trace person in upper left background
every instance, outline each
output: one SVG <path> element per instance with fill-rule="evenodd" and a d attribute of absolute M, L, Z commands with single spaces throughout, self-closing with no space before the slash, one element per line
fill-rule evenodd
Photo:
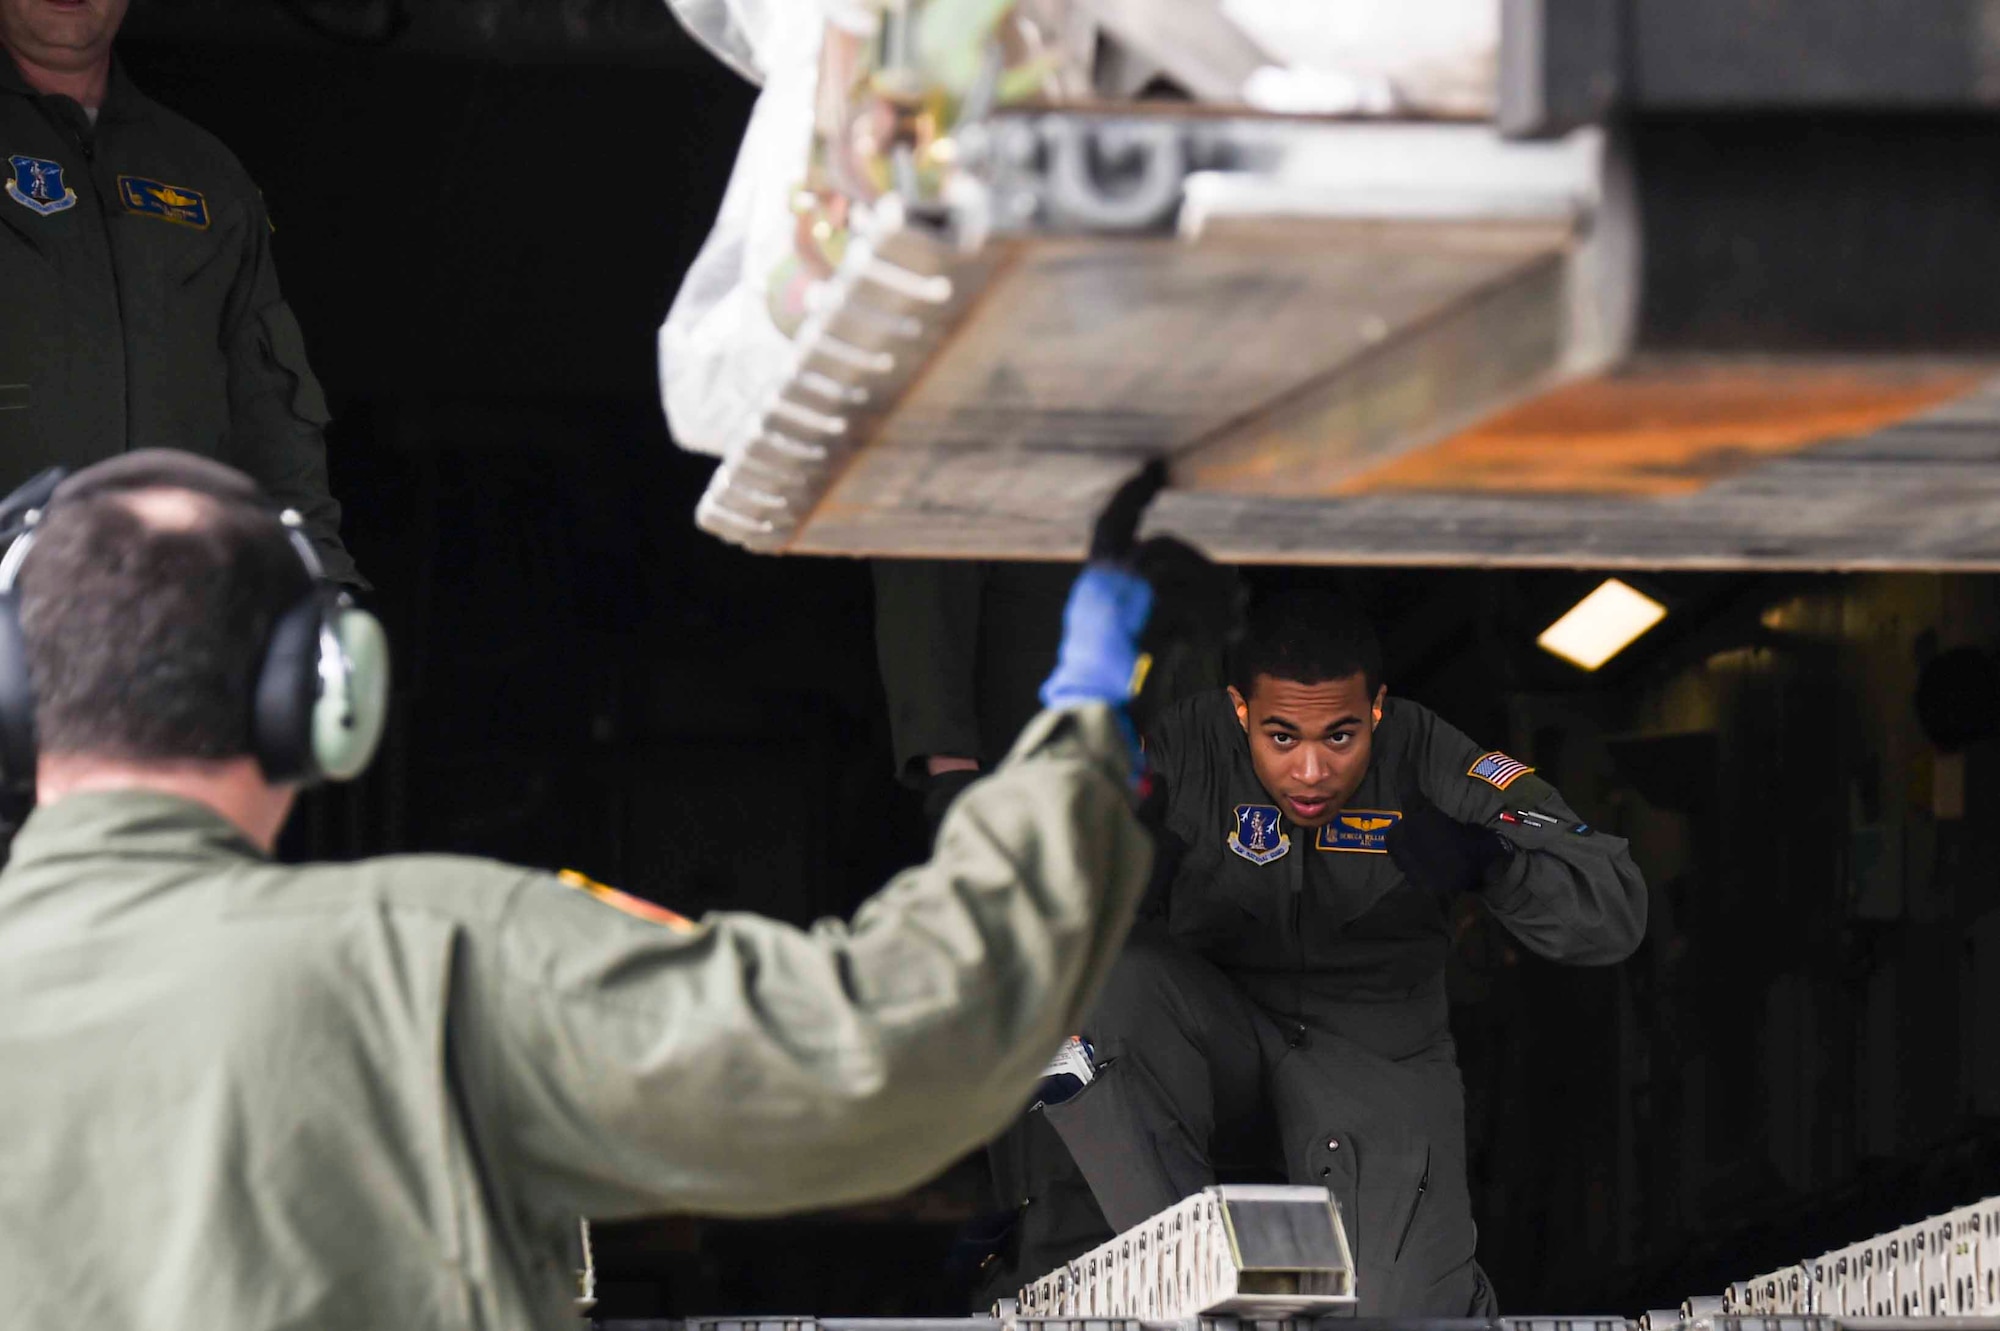
<path fill-rule="evenodd" d="M 218 139 L 139 92 L 112 55 L 129 0 L 0 0 L 0 202 L 0 493 L 53 465 L 75 469 L 133 448 L 167 445 L 223 461 L 249 474 L 275 501 L 300 513 L 330 582 L 367 586 L 340 538 L 340 508 L 329 490 L 324 433 L 330 413 L 307 361 L 301 328 L 278 286 L 264 201 L 242 165 Z"/>

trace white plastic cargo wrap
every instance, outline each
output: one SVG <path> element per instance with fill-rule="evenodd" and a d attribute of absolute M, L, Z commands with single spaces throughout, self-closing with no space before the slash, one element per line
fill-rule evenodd
<path fill-rule="evenodd" d="M 1416 420 L 1369 410 L 1371 447 L 1509 402 L 1530 384 L 1609 364 L 1625 343 L 1630 229 L 1593 220 L 1604 156 L 1594 130 L 1556 144 L 1502 142 L 1492 127 L 1500 0 L 1348 0 L 1305 7 L 1282 0 L 906 0 L 669 0 L 698 39 L 762 87 L 720 213 L 659 334 L 660 384 L 669 426 L 681 447 L 722 459 L 696 520 L 708 532 L 756 550 L 808 553 L 978 553 L 978 543 L 1053 556 L 1072 536 L 1066 514 L 1129 469 L 1120 426 L 1143 425 L 1146 449 L 1172 451 L 1404 341 L 1397 367 L 1455 347 L 1501 277 L 1509 290 L 1500 378 L 1450 374 Z M 883 312 L 856 270 L 897 248 L 937 252 L 912 270 L 949 278 L 956 305 Z M 878 314 L 910 331 L 896 347 L 862 347 L 868 366 L 838 357 L 843 331 Z M 1226 325 L 1250 276 L 1281 299 L 1240 328 Z M 1134 98 L 1162 78 L 1198 102 Z M 1069 316 L 1076 291 L 1092 293 L 1081 322 L 1120 330 L 1106 339 Z M 1188 359 L 1194 328 L 1217 334 L 1212 354 Z M 992 520 L 969 533 L 966 506 Z"/>

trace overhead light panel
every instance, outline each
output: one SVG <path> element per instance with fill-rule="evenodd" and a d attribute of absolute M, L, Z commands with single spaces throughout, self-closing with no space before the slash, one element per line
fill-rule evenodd
<path fill-rule="evenodd" d="M 1587 671 L 1595 671 L 1666 616 L 1666 606 L 1614 577 L 1603 582 L 1536 638 L 1539 647 Z"/>

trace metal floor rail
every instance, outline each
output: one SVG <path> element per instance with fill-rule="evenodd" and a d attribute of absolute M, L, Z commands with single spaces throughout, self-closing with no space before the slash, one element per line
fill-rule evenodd
<path fill-rule="evenodd" d="M 692 1318 L 681 1320 L 596 1322 L 597 1331 L 1336 1331 L 1501 1331 L 1634 1331 L 1634 1323 L 1616 1317 L 1464 1319 L 1366 1319 L 1343 1316 L 1256 1319 L 1217 1316 L 1168 1321 L 1090 1318 L 979 1317 L 923 1319 L 811 1318 Z M 1837 1331 L 1833 1328 L 1787 1327 L 1783 1331 Z M 1976 1331 L 2000 1331 L 1999 1320 Z M 1741 1331 L 1763 1331 L 1752 1326 Z"/>

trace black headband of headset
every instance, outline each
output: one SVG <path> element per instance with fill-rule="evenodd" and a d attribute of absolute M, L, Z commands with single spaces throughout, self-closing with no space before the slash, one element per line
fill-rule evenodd
<path fill-rule="evenodd" d="M 49 499 L 51 504 L 72 501 L 105 492 L 163 488 L 180 489 L 269 510 L 272 504 L 253 480 L 242 472 L 217 461 L 177 450 L 154 448 L 128 452 L 90 466 L 61 481 Z"/>
<path fill-rule="evenodd" d="M 58 467 L 42 472 L 0 501 L 0 547 L 23 535 L 44 510 L 104 494 L 157 489 L 177 489 L 260 510 L 283 522 L 309 574 L 317 582 L 322 575 L 318 556 L 298 531 L 296 516 L 281 512 L 249 476 L 222 463 L 179 450 L 152 448 L 132 451 L 91 465 L 71 476 Z"/>
<path fill-rule="evenodd" d="M 24 533 L 32 515 L 37 515 L 59 499 L 65 501 L 107 492 L 160 488 L 184 489 L 222 500 L 271 510 L 272 504 L 247 475 L 220 463 L 176 450 L 149 449 L 123 454 L 93 465 L 71 476 L 61 467 L 44 470 L 0 500 L 0 547 Z"/>

